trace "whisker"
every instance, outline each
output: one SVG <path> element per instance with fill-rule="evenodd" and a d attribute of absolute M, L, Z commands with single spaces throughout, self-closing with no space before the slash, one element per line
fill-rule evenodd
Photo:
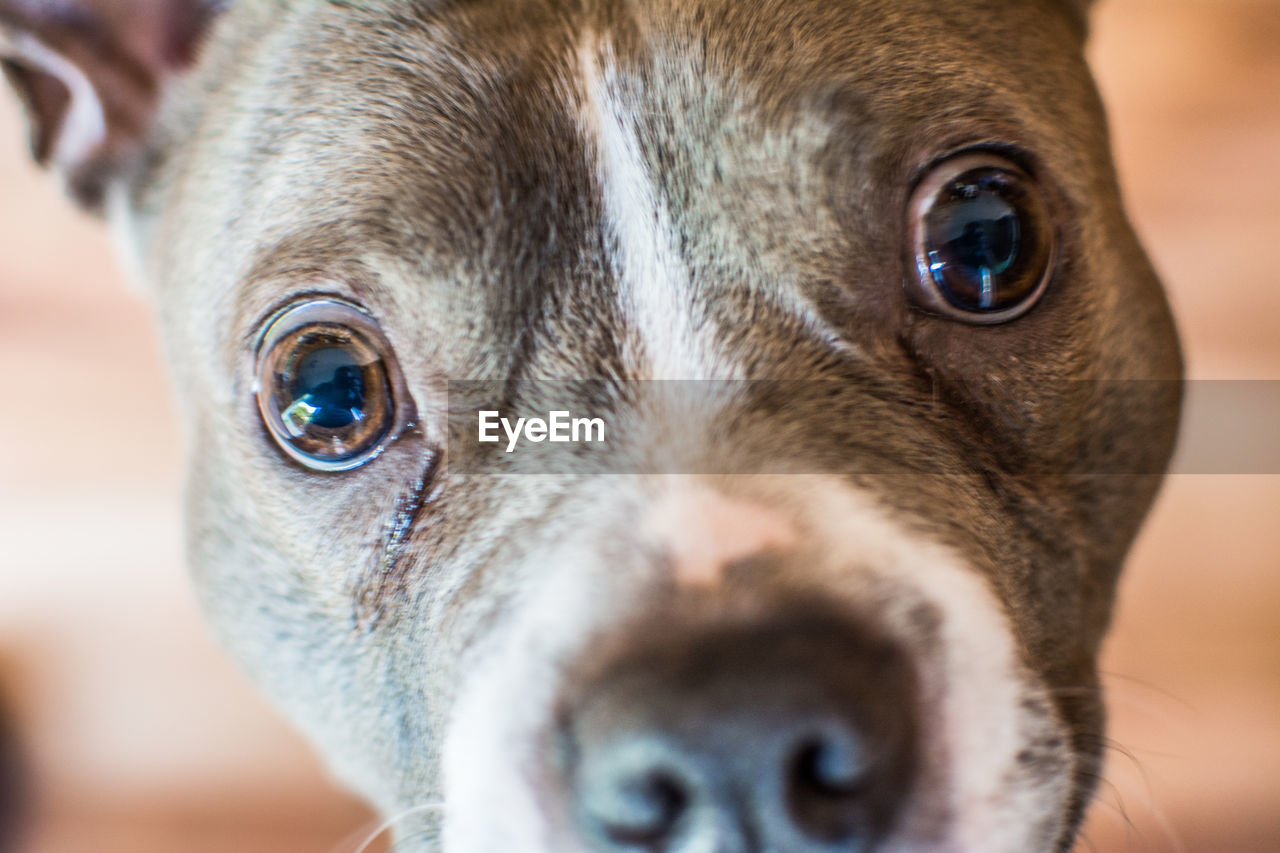
<path fill-rule="evenodd" d="M 1081 737 L 1092 738 L 1103 746 L 1108 754 L 1115 753 L 1126 759 L 1129 775 L 1136 774 L 1139 784 L 1124 786 L 1132 798 L 1136 796 L 1141 809 L 1149 816 L 1170 850 L 1174 853 L 1185 853 L 1186 849 L 1177 830 L 1166 813 L 1157 802 L 1149 773 L 1134 751 L 1112 738 L 1096 733 L 1084 733 Z M 1135 837 L 1143 847 L 1147 846 L 1145 834 L 1133 818 L 1125 804 L 1120 785 L 1103 772 L 1087 774 L 1098 784 L 1099 794 L 1094 800 L 1098 805 L 1115 813 L 1121 819 L 1131 846 Z"/>
<path fill-rule="evenodd" d="M 1107 682 L 1121 682 L 1123 687 L 1130 688 L 1141 688 L 1150 693 L 1154 694 L 1162 699 L 1170 701 L 1188 711 L 1195 713 L 1196 709 L 1192 703 L 1158 684 L 1139 677 L 1111 671 L 1100 671 L 1099 675 L 1105 686 Z"/>
<path fill-rule="evenodd" d="M 1140 832 L 1127 813 L 1119 789 L 1102 775 L 1088 772 L 1085 776 L 1095 783 L 1095 791 L 1090 810 L 1104 809 L 1111 814 L 1118 816 L 1127 838 L 1131 838 L 1135 832 Z M 1080 845 L 1085 845 L 1090 852 L 1097 853 L 1097 844 L 1088 834 L 1088 826 L 1099 819 L 1091 816 L 1080 830 L 1072 853 L 1078 853 Z"/>
<path fill-rule="evenodd" d="M 1075 843 L 1072 848 L 1073 853 L 1077 853 L 1082 845 L 1088 853 L 1097 853 L 1097 847 L 1095 842 L 1082 830 L 1078 835 Z"/>
<path fill-rule="evenodd" d="M 416 853 L 426 853 L 427 848 L 411 847 L 413 843 L 422 840 L 432 842 L 429 849 L 431 853 L 438 853 L 442 848 L 443 841 L 436 828 L 430 828 L 410 834 L 398 838 L 388 850 L 387 853 L 395 853 L 402 850 L 407 851 L 411 849 Z"/>
<path fill-rule="evenodd" d="M 1126 831 L 1126 835 L 1131 836 L 1136 835 L 1140 837 L 1144 834 L 1131 817 L 1125 804 L 1122 793 L 1117 785 L 1103 775 L 1097 774 L 1093 777 L 1097 785 L 1098 795 L 1094 798 L 1097 804 L 1109 810 L 1119 817 Z"/>
<path fill-rule="evenodd" d="M 422 804 L 406 809 L 387 818 L 354 847 L 349 847 L 347 841 L 335 849 L 335 853 L 368 853 L 377 840 L 407 818 L 431 812 L 442 812 L 444 808 L 443 802 L 435 801 Z M 399 845 L 408 841 L 430 838 L 438 832 L 438 826 L 431 826 L 398 839 L 387 853 L 393 853 Z"/>

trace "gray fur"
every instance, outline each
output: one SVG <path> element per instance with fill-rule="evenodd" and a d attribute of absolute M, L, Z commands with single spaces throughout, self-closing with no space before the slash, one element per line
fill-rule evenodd
<path fill-rule="evenodd" d="M 842 479 L 919 537 L 957 553 L 997 596 L 1028 674 L 1026 720 L 1046 741 L 1027 742 L 1027 786 L 1071 774 L 1070 791 L 1043 821 L 1043 848 L 1068 849 L 1094 781 L 1103 736 L 1095 666 L 1121 562 L 1157 488 L 1176 425 L 1181 360 L 1161 288 L 1121 210 L 1101 106 L 1082 59 L 1081 4 L 1042 0 L 750 0 L 245 3 L 219 18 L 193 72 L 170 84 L 144 156 L 117 176 L 158 306 L 187 430 L 191 565 L 207 612 L 228 648 L 327 753 L 337 771 L 388 812 L 443 795 L 440 756 L 456 699 L 500 626 L 519 621 L 538 555 L 575 536 L 627 577 L 590 581 L 594 590 L 628 590 L 641 609 L 673 607 L 628 520 L 645 498 L 600 478 L 471 476 L 442 464 L 446 380 L 607 379 L 621 388 L 644 374 L 627 354 L 646 346 L 619 303 L 615 237 L 606 230 L 594 145 L 576 121 L 585 97 L 574 58 L 592 37 L 608 36 L 619 70 L 610 92 L 633 110 L 640 151 L 680 240 L 692 321 L 713 338 L 718 361 L 750 379 L 798 379 L 781 403 L 739 394 L 724 401 L 727 435 L 690 440 L 687 461 L 726 473 L 822 469 L 829 460 L 874 460 L 883 467 Z M 1011 324 L 974 327 L 914 310 L 904 290 L 903 209 L 920 171 L 947 153 L 974 144 L 1024 152 L 1027 169 L 1048 189 L 1062 240 L 1059 272 L 1040 306 Z M 340 476 L 304 472 L 268 445 L 252 402 L 254 343 L 266 317 L 299 292 L 341 294 L 369 308 L 393 344 L 422 419 L 371 465 Z M 788 589 L 835 595 L 855 612 L 874 612 L 862 587 L 825 592 L 840 574 L 819 542 L 807 559 L 779 560 L 735 593 L 759 608 Z M 621 392 L 604 402 L 634 448 L 655 434 L 643 404 Z M 803 522 L 813 513 L 792 491 L 724 484 L 785 505 Z M 1068 738 L 1072 763 L 1059 761 L 1055 736 Z M 561 678 L 565 661 L 530 662 Z M 590 636 L 564 640 L 587 658 Z M 653 615 L 619 612 L 619 625 Z"/>

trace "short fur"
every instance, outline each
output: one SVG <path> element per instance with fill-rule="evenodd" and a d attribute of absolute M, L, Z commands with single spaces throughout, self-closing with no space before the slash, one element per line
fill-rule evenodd
<path fill-rule="evenodd" d="M 192 70 L 168 75 L 155 122 L 103 185 L 156 298 L 188 433 L 190 559 L 206 610 L 228 648 L 321 747 L 339 773 L 388 813 L 443 798 L 445 853 L 565 853 L 578 849 L 556 804 L 556 775 L 537 758 L 563 686 L 669 611 L 697 623 L 739 619 L 801 596 L 821 596 L 910 646 L 932 694 L 938 752 L 889 848 L 1068 850 L 1099 771 L 1103 724 L 1095 666 L 1122 560 L 1158 486 L 1176 428 L 1181 360 L 1162 289 L 1122 212 L 1099 99 L 1082 60 L 1083 3 L 1037 0 L 548 0 L 245 2 L 218 17 Z M 904 211 L 913 182 L 944 155 L 972 145 L 1015 154 L 1046 191 L 1061 239 L 1058 270 L 1042 302 L 1021 320 L 971 327 L 914 309 L 905 290 Z M 254 345 L 267 317 L 299 293 L 338 294 L 368 307 L 393 343 L 421 420 L 374 462 L 344 476 L 306 472 L 271 446 L 253 406 Z M 480 477 L 444 463 L 448 380 L 586 379 L 605 380 L 617 393 L 575 401 L 606 415 L 636 456 L 677 453 L 664 470 L 712 470 L 725 475 Z M 804 532 L 804 544 L 696 599 L 680 597 L 631 521 L 690 483 L 774 510 Z M 633 393 L 637 379 L 788 379 L 783 400 L 735 389 L 713 407 L 723 434 L 692 427 L 658 450 L 662 407 Z M 966 801 L 960 780 L 981 762 L 967 689 L 987 698 L 1008 735 L 991 754 L 994 804 Z"/>

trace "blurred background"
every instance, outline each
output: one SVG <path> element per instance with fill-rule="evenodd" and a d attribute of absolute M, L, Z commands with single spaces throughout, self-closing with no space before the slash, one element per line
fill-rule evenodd
<path fill-rule="evenodd" d="M 36 778 L 34 822 L 21 849 L 33 853 L 351 853 L 369 828 L 370 814 L 330 784 L 314 758 L 213 646 L 202 626 L 181 565 L 179 439 L 148 308 L 117 274 L 104 230 L 75 212 L 27 161 L 17 106 L 6 89 L 0 93 L 0 451 L 0 686 L 18 715 Z M 1280 852 L 1280 475 L 1183 475 L 1172 476 L 1132 556 L 1104 665 L 1115 748 L 1080 851 Z M 1090 54 L 1111 114 L 1119 170 L 1133 220 L 1170 289 L 1195 379 L 1280 379 L 1280 3 L 1266 0 L 1101 0 Z"/>

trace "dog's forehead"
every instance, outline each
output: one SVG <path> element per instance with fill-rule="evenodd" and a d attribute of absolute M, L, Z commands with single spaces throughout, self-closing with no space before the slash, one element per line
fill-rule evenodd
<path fill-rule="evenodd" d="M 324 4 L 293 21 L 289 74 L 270 80 L 282 116 L 296 133 L 317 116 L 334 151 L 418 171 L 399 186 L 451 217 L 468 210 L 486 217 L 507 198 L 475 198 L 479 190 L 512 195 L 565 175 L 575 163 L 590 162 L 598 123 L 621 120 L 630 125 L 649 173 L 669 193 L 692 182 L 750 176 L 760 183 L 788 168 L 799 171 L 835 145 L 843 166 L 898 178 L 905 159 L 939 154 L 930 147 L 994 140 L 1063 147 L 1043 152 L 1047 160 L 1081 147 L 1082 118 L 1093 119 L 1091 91 L 1070 17 L 1055 0 L 973 3 L 951 0 L 756 2 L 740 0 L 612 0 L 569 4 L 551 0 L 491 0 L 487 2 Z M 555 177 L 536 171 L 550 159 L 559 165 Z M 333 133 L 340 116 L 351 135 Z M 690 195 L 676 201 L 697 202 L 715 197 Z M 343 140 L 364 153 L 340 151 Z"/>
<path fill-rule="evenodd" d="M 687 272 L 687 288 L 719 311 L 741 313 L 761 298 L 829 304 L 847 298 L 863 274 L 887 278 L 861 291 L 869 305 L 896 294 L 904 196 L 921 166 L 955 148 L 990 141 L 1022 145 L 1084 188 L 1104 143 L 1072 19 L 1057 2 L 777 2 L 636 0 L 565 3 L 537 0 L 461 3 L 304 4 L 271 44 L 285 51 L 269 91 L 252 97 L 271 106 L 255 115 L 245 186 L 253 207 L 260 273 L 280 268 L 318 268 L 340 256 L 375 254 L 425 284 L 406 301 L 404 287 L 392 288 L 395 313 L 423 317 L 438 339 L 452 339 L 450 371 L 475 375 L 469 364 L 493 354 L 466 353 L 461 341 L 509 340 L 530 328 L 530 308 L 554 288 L 560 301 L 609 311 L 610 288 L 608 208 L 630 201 L 660 207 Z M 583 335 L 580 352 L 608 353 L 608 343 Z M 440 329 L 441 317 L 467 317 L 470 331 Z M 467 288 L 436 288 L 440 281 L 467 282 Z"/>

